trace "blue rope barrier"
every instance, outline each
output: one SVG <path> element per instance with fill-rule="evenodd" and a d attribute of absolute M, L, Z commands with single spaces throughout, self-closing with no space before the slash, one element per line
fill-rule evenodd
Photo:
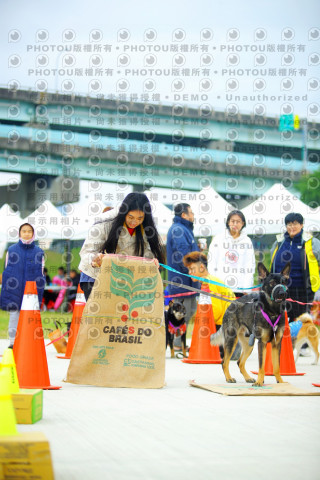
<path fill-rule="evenodd" d="M 168 266 L 161 263 L 159 263 L 159 265 L 166 269 L 171 271 L 180 275 L 183 275 L 197 280 L 202 282 L 209 283 L 215 285 L 222 286 L 222 287 L 230 289 L 230 287 L 222 283 L 216 282 L 207 278 L 205 280 L 203 277 L 199 277 L 180 272 Z M 259 288 L 263 285 L 261 284 L 251 287 L 238 287 L 237 290 L 247 290 Z"/>

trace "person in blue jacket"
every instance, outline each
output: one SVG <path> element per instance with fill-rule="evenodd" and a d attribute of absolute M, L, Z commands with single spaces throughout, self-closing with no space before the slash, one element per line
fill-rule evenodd
<path fill-rule="evenodd" d="M 303 231 L 304 221 L 303 217 L 300 213 L 292 212 L 285 216 L 286 232 L 277 236 L 271 250 L 271 272 L 279 273 L 287 262 L 291 262 L 290 279 L 288 287 L 288 297 L 297 302 L 287 302 L 287 306 L 289 322 L 291 322 L 302 314 L 310 311 L 310 304 L 312 303 L 315 293 L 320 288 L 320 278 L 319 274 L 320 258 L 320 241 L 309 233 Z"/>
<path fill-rule="evenodd" d="M 45 285 L 44 264 L 44 252 L 35 243 L 35 239 L 34 228 L 28 223 L 23 223 L 19 229 L 19 242 L 9 247 L 6 258 L 5 269 L 2 276 L 2 285 L 0 303 L 1 309 L 9 312 L 9 324 L 8 328 L 9 340 L 9 347 L 12 348 L 15 338 L 26 281 L 36 281 L 39 301 L 40 306 Z"/>
<path fill-rule="evenodd" d="M 167 240 L 167 264 L 179 272 L 184 273 L 188 275 L 188 270 L 183 263 L 183 257 L 193 251 L 200 251 L 193 233 L 194 214 L 189 204 L 181 203 L 174 207 L 174 215 L 173 223 L 168 231 Z M 168 270 L 168 280 L 179 284 L 180 286 L 169 285 L 169 295 L 182 294 L 191 293 L 183 287 L 185 285 L 200 288 L 199 282 L 192 282 L 191 278 Z M 196 294 L 177 297 L 177 300 L 182 300 L 186 309 L 186 315 L 185 319 L 187 326 L 190 319 L 195 312 L 197 307 Z M 175 339 L 175 346 L 180 346 L 181 339 Z"/>

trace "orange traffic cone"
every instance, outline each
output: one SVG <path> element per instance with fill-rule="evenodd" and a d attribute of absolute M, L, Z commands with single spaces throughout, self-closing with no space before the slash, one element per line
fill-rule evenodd
<path fill-rule="evenodd" d="M 19 319 L 17 331 L 13 349 L 19 383 L 21 388 L 57 389 L 62 388 L 50 385 L 49 375 L 44 340 L 37 290 L 36 281 L 27 281 L 26 284 Z"/>
<path fill-rule="evenodd" d="M 189 354 L 189 357 L 182 360 L 184 363 L 205 364 L 221 364 L 222 362 L 218 346 L 214 346 L 210 345 L 210 335 L 216 332 L 216 329 L 213 314 L 211 298 L 208 296 L 200 295 L 196 314 L 195 321 Z"/>
<path fill-rule="evenodd" d="M 294 358 L 290 329 L 288 319 L 287 311 L 285 309 L 285 328 L 281 344 L 280 363 L 280 375 L 285 376 L 300 376 L 306 373 L 298 373 L 296 370 Z M 272 376 L 273 374 L 272 352 L 272 348 L 270 343 L 268 343 L 266 351 L 265 370 L 265 375 Z M 256 374 L 259 372 L 251 372 Z"/>
<path fill-rule="evenodd" d="M 86 302 L 83 290 L 81 288 L 79 283 L 78 286 L 77 293 L 74 307 L 72 319 L 66 352 L 64 356 L 57 356 L 57 358 L 70 359 L 72 354 L 75 343 L 78 333 L 81 321 L 82 315 Z"/>

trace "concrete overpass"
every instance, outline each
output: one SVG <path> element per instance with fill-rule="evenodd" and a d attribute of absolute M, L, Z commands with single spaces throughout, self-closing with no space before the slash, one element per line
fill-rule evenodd
<path fill-rule="evenodd" d="M 41 201 L 49 197 L 56 204 L 77 200 L 77 186 L 80 179 L 133 184 L 138 190 L 154 186 L 197 191 L 210 184 L 221 194 L 229 199 L 239 196 L 244 198 L 262 193 L 274 183 L 284 179 L 288 187 L 306 171 L 314 171 L 320 166 L 320 124 L 307 123 L 293 131 L 287 130 L 279 131 L 279 119 L 255 115 L 243 115 L 232 111 L 216 112 L 207 104 L 196 109 L 177 104 L 171 106 L 125 102 L 115 100 L 21 90 L 0 89 L 0 171 L 22 173 L 22 185 L 9 185 L 3 189 L 2 202 L 17 200 L 21 210 L 28 213 Z"/>

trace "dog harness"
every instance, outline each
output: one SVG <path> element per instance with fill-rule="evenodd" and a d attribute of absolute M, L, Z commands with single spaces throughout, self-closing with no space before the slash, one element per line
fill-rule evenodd
<path fill-rule="evenodd" d="M 278 316 L 274 324 L 272 322 L 268 315 L 264 312 L 262 308 L 260 306 L 260 310 L 262 314 L 265 319 L 269 324 L 272 328 L 273 329 L 274 339 L 275 337 L 275 333 L 277 329 L 277 325 L 281 317 L 281 314 Z"/>
<path fill-rule="evenodd" d="M 296 320 L 296 321 L 289 323 L 290 331 L 292 339 L 297 337 L 300 330 L 302 326 L 302 322 L 300 320 Z"/>
<path fill-rule="evenodd" d="M 181 335 L 186 332 L 186 325 L 185 323 L 180 326 L 175 327 L 169 320 L 168 325 L 168 330 L 170 334 L 176 335 L 179 329 Z"/>

